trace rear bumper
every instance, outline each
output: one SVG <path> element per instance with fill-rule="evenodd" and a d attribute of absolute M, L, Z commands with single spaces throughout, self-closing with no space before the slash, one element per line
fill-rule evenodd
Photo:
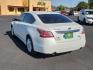
<path fill-rule="evenodd" d="M 71 42 L 67 42 L 63 43 L 65 42 L 61 43 L 58 43 L 52 40 L 47 40 L 49 41 L 46 40 L 42 42 L 44 43 L 38 43 L 34 45 L 34 49 L 37 53 L 38 52 L 46 54 L 60 53 L 67 52 L 77 50 L 83 47 L 85 47 L 86 40 L 84 39 L 82 40 L 78 40 Z"/>

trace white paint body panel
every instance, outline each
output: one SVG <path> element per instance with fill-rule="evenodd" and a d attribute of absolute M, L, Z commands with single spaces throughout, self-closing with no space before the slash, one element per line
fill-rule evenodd
<path fill-rule="evenodd" d="M 34 51 L 41 52 L 39 53 L 51 54 L 57 52 L 55 53 L 60 53 L 65 52 L 77 50 L 83 47 L 85 47 L 86 40 L 85 35 L 86 34 L 81 34 L 82 30 L 83 32 L 83 27 L 80 25 L 74 22 L 69 23 L 65 23 L 64 25 L 64 23 L 52 24 L 45 24 L 40 22 L 40 19 L 33 14 L 36 19 L 36 21 L 32 24 L 22 22 L 18 21 L 13 21 L 12 23 L 12 27 L 13 25 L 15 35 L 24 42 L 25 45 L 26 43 L 26 38 L 27 34 L 29 34 L 31 38 L 32 38 Z M 69 27 L 73 30 L 78 29 L 81 31 L 74 33 L 73 32 L 74 36 L 72 39 L 66 40 L 63 38 L 64 33 L 61 34 L 57 34 L 56 31 L 67 31 Z M 44 38 L 40 37 L 39 32 L 38 33 L 37 28 L 43 29 L 49 31 L 51 31 L 53 33 L 54 37 L 48 38 Z"/>
<path fill-rule="evenodd" d="M 79 20 L 83 22 L 84 18 L 85 20 L 85 22 L 91 24 L 93 24 L 93 14 L 87 14 L 83 15 L 82 12 L 79 14 Z M 86 11 L 93 11 L 93 10 L 90 10 L 86 9 L 85 8 L 84 13 L 86 13 Z"/>

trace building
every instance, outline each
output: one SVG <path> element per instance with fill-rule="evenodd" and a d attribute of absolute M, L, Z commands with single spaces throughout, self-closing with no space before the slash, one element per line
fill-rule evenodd
<path fill-rule="evenodd" d="M 0 0 L 0 15 L 18 15 L 25 11 L 51 11 L 51 0 Z"/>

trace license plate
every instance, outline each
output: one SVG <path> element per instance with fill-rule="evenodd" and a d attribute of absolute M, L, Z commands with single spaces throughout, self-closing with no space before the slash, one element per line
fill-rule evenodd
<path fill-rule="evenodd" d="M 73 32 L 68 32 L 66 33 L 65 33 L 63 37 L 66 39 L 70 39 L 73 38 Z"/>

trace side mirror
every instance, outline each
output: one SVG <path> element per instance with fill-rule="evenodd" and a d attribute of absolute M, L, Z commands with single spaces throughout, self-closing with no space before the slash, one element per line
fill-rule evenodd
<path fill-rule="evenodd" d="M 83 13 L 82 11 L 82 15 L 85 15 L 84 11 Z"/>
<path fill-rule="evenodd" d="M 14 18 L 13 17 L 12 21 L 22 21 L 20 19 Z"/>

